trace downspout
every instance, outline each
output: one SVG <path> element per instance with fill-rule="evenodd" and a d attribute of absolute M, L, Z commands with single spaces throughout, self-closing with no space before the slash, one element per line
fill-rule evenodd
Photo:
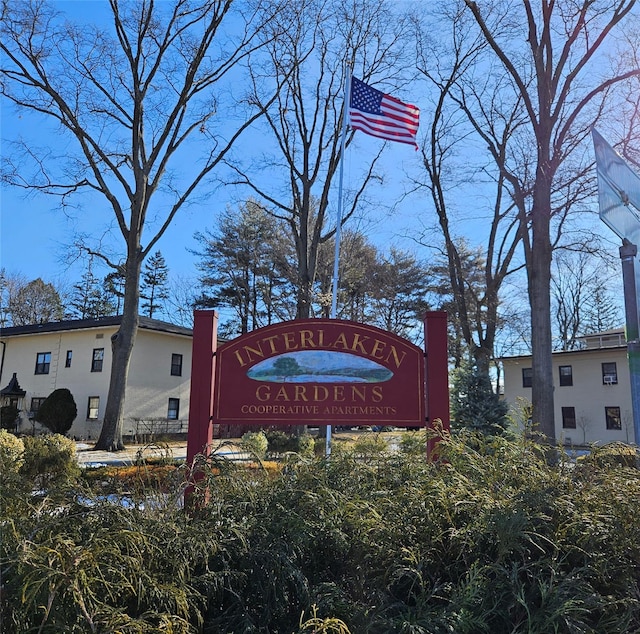
<path fill-rule="evenodd" d="M 0 385 L 2 382 L 2 376 L 4 364 L 6 347 L 6 342 L 4 341 L 0 341 L 0 344 L 2 344 L 2 352 L 0 360 Z"/>

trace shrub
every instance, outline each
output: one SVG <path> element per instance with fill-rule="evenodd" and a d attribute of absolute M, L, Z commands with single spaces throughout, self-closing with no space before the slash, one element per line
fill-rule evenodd
<path fill-rule="evenodd" d="M 407 431 L 401 435 L 399 444 L 399 448 L 402 453 L 413 455 L 426 455 L 427 447 L 427 438 L 425 432 Z"/>
<path fill-rule="evenodd" d="M 364 435 L 358 438 L 353 445 L 353 452 L 358 456 L 365 458 L 370 458 L 382 455 L 388 451 L 389 447 L 385 439 L 378 434 L 372 434 L 370 435 Z"/>
<path fill-rule="evenodd" d="M 23 439 L 24 445 L 24 462 L 20 470 L 22 474 L 33 482 L 36 487 L 44 489 L 54 484 L 64 484 L 77 477 L 80 472 L 75 453 L 75 442 L 59 434 L 52 435 L 28 436 Z"/>
<path fill-rule="evenodd" d="M 638 457 L 636 447 L 622 443 L 615 442 L 599 447 L 591 447 L 591 453 L 583 458 L 583 462 L 588 463 L 592 463 L 600 467 L 606 467 L 621 466 L 634 468 L 638 466 Z"/>
<path fill-rule="evenodd" d="M 315 439 L 311 435 L 307 434 L 302 435 L 297 437 L 297 453 L 306 456 L 313 456 L 315 448 Z"/>
<path fill-rule="evenodd" d="M 241 439 L 242 447 L 246 450 L 253 453 L 258 458 L 261 460 L 265 459 L 268 447 L 268 440 L 263 430 L 258 432 L 248 432 L 244 434 Z"/>
<path fill-rule="evenodd" d="M 638 569 L 640 558 L 640 470 L 590 463 L 581 468 L 563 461 L 550 466 L 539 446 L 523 434 L 514 439 L 468 432 L 442 436 L 437 464 L 404 452 L 382 452 L 370 458 L 345 451 L 326 460 L 292 460 L 278 474 L 213 457 L 197 484 L 203 503 L 185 515 L 176 503 L 157 502 L 126 506 L 99 495 L 27 497 L 24 508 L 0 506 L 0 520 L 11 527 L 0 542 L 3 577 L 3 624 L 7 631 L 194 632 L 326 632 L 500 634 L 640 632 Z"/>
<path fill-rule="evenodd" d="M 280 454 L 288 452 L 292 452 L 300 454 L 304 456 L 313 456 L 315 447 L 315 439 L 309 434 L 296 435 L 292 434 L 288 434 L 280 430 L 268 430 L 265 435 L 268 441 L 268 452 L 271 454 Z"/>
<path fill-rule="evenodd" d="M 280 430 L 272 430 L 265 431 L 265 435 L 268 441 L 268 452 L 274 454 L 283 453 L 288 451 L 292 451 L 291 445 L 293 436 Z"/>
<path fill-rule="evenodd" d="M 36 415 L 36 420 L 42 424 L 53 433 L 58 434 L 66 434 L 72 426 L 73 422 L 77 416 L 77 407 L 74 399 L 70 391 L 65 388 L 60 388 L 53 391 L 45 400 L 40 407 Z"/>
<path fill-rule="evenodd" d="M 1 429 L 14 431 L 16 429 L 18 420 L 19 412 L 18 408 L 14 405 L 5 405 L 0 408 L 0 427 Z"/>
<path fill-rule="evenodd" d="M 10 472 L 18 472 L 23 463 L 24 445 L 22 440 L 4 429 L 0 429 L 0 472 L 4 475 Z"/>

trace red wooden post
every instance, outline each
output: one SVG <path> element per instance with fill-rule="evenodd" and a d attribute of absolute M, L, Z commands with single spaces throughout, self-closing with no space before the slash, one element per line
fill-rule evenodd
<path fill-rule="evenodd" d="M 194 317 L 189 417 L 187 445 L 187 463 L 191 468 L 195 456 L 199 454 L 208 454 L 213 437 L 213 425 L 212 421 L 215 368 L 215 355 L 217 347 L 217 330 L 218 316 L 215 311 L 195 310 Z"/>
<path fill-rule="evenodd" d="M 426 369 L 425 375 L 426 379 L 426 406 L 427 428 L 433 429 L 435 420 L 440 419 L 443 431 L 449 432 L 450 426 L 450 415 L 448 361 L 447 328 L 447 313 L 443 311 L 432 311 L 426 313 L 424 323 L 426 357 L 425 361 Z M 433 454 L 437 439 L 428 441 L 427 451 L 430 458 Z"/>

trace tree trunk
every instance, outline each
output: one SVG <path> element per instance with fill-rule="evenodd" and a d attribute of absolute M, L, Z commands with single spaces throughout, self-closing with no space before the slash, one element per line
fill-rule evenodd
<path fill-rule="evenodd" d="M 551 184 L 541 175 L 546 171 L 540 168 L 534 188 L 534 200 L 531 215 L 533 236 L 531 254 L 527 265 L 529 295 L 531 311 L 532 373 L 532 401 L 534 430 L 544 434 L 551 443 L 555 443 L 554 394 L 553 382 L 550 289 L 552 249 L 550 238 L 550 225 L 551 205 L 550 198 Z"/>
<path fill-rule="evenodd" d="M 112 358 L 110 384 L 101 433 L 94 449 L 110 451 L 118 451 L 124 449 L 123 433 L 125 397 L 131 358 L 136 338 L 139 321 L 139 284 L 141 264 L 139 257 L 135 256 L 128 258 L 126 266 L 126 276 L 125 295 L 122 319 L 119 329 L 111 338 Z"/>

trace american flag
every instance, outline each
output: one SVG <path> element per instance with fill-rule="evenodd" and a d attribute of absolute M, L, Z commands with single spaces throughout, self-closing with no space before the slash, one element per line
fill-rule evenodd
<path fill-rule="evenodd" d="M 355 130 L 360 130 L 370 135 L 389 140 L 410 144 L 418 148 L 416 138 L 419 122 L 419 108 L 413 105 L 405 103 L 370 86 L 353 76 L 351 82 L 350 105 L 349 109 L 350 127 Z"/>

